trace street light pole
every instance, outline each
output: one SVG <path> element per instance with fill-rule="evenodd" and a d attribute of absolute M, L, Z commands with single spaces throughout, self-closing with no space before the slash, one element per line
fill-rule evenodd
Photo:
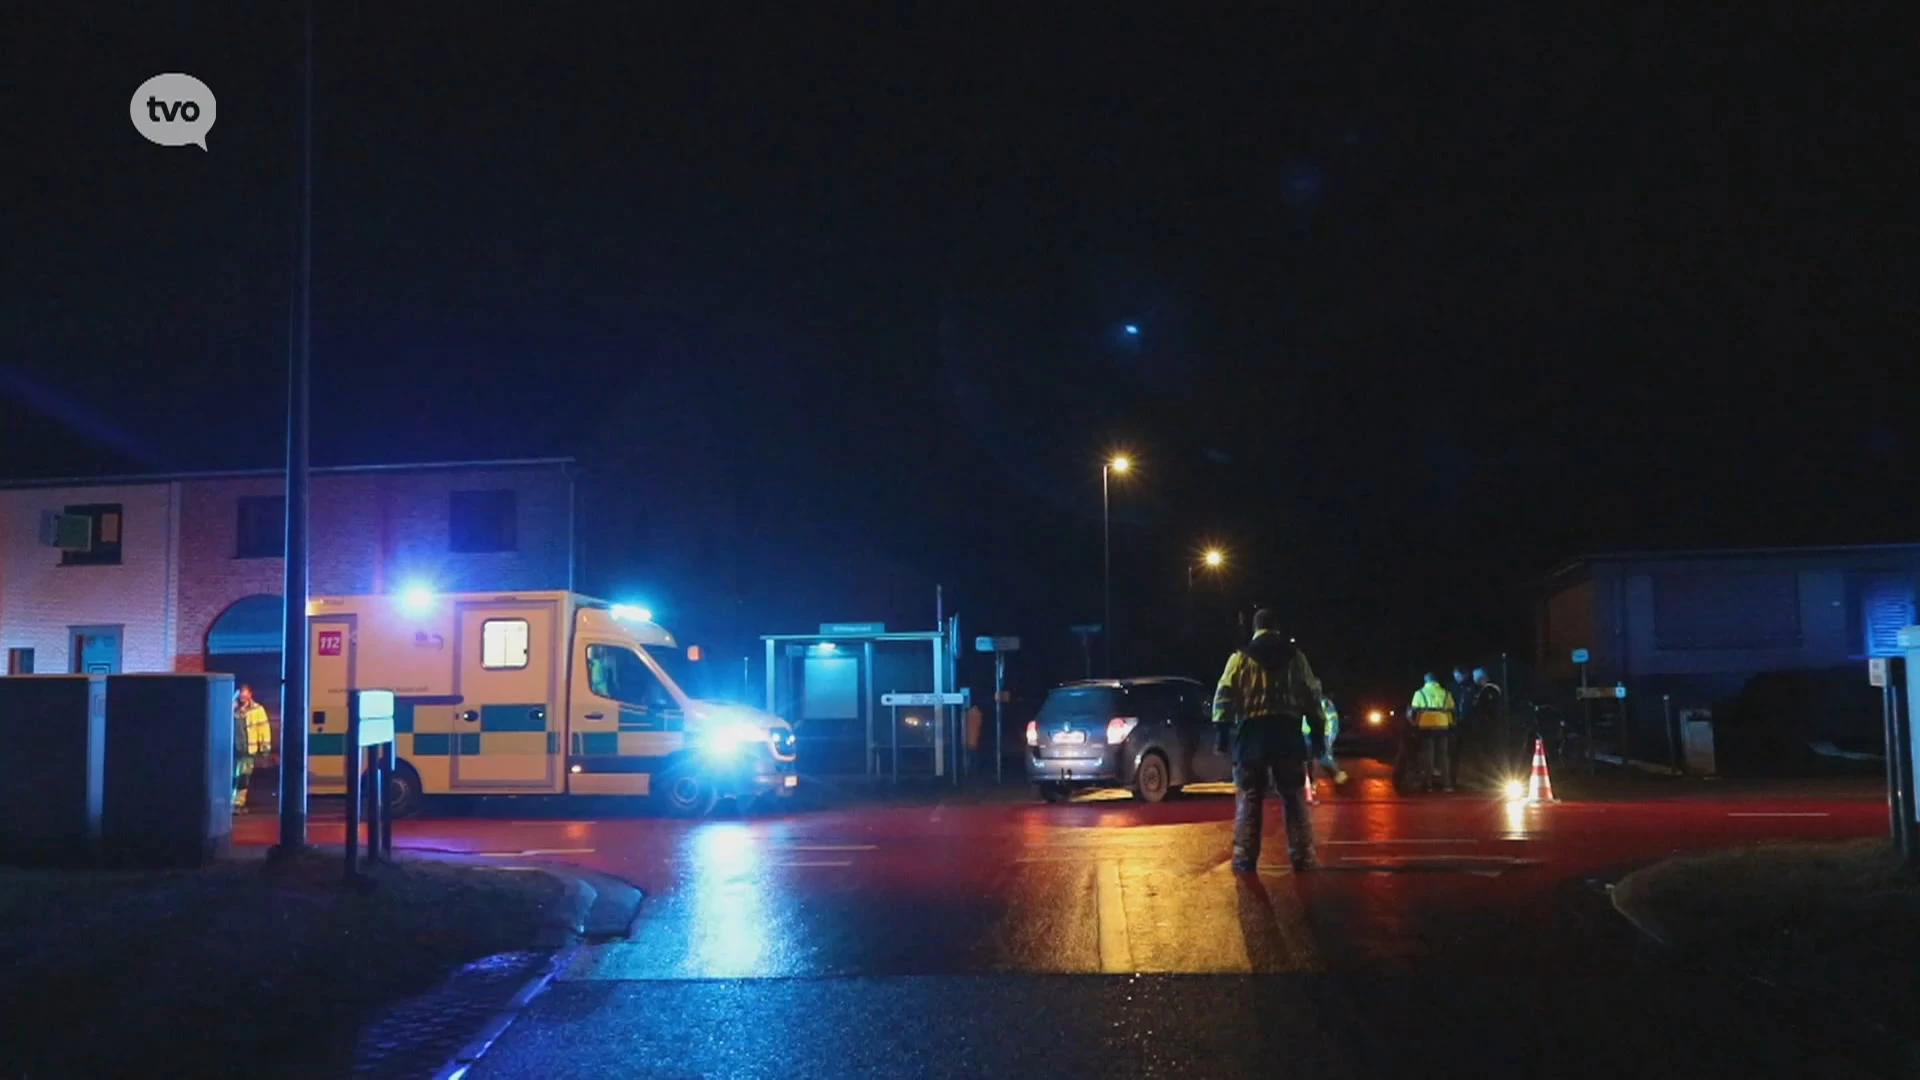
<path fill-rule="evenodd" d="M 1112 673 L 1112 642 L 1113 632 L 1111 594 L 1111 559 L 1109 478 L 1111 463 L 1102 465 L 1103 570 L 1103 673 L 1110 677 Z"/>
<path fill-rule="evenodd" d="M 309 407 L 313 52 L 312 1 L 304 5 L 300 176 L 298 180 L 299 250 L 297 254 L 292 339 L 289 362 L 283 649 L 283 688 L 281 712 L 279 798 L 280 834 L 276 854 L 281 857 L 295 856 L 305 848 L 307 839 L 308 719 L 309 712 L 307 607 L 309 531 Z"/>
<path fill-rule="evenodd" d="M 1130 458 L 1122 453 L 1110 457 L 1102 466 L 1103 578 L 1103 641 L 1105 674 L 1111 678 L 1114 631 L 1111 593 L 1110 475 L 1115 474 L 1127 474 L 1131 465 Z"/>

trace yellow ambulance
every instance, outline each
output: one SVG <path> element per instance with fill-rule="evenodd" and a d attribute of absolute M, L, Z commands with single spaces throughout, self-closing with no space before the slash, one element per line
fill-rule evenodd
<path fill-rule="evenodd" d="M 693 700 L 670 675 L 681 654 L 675 639 L 646 612 L 562 591 L 444 594 L 413 588 L 390 595 L 315 598 L 309 602 L 310 780 L 314 794 L 344 794 L 348 695 L 355 690 L 382 689 L 395 693 L 395 776 L 391 792 L 398 814 L 414 813 L 426 796 L 573 795 L 647 796 L 676 816 L 704 816 L 724 797 L 741 803 L 789 797 L 797 787 L 794 730 L 781 718 L 741 704 Z"/>

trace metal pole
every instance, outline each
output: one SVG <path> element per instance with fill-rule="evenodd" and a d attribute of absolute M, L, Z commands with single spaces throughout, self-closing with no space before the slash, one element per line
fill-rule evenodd
<path fill-rule="evenodd" d="M 897 706 L 889 706 L 890 712 L 891 752 L 892 761 L 891 770 L 891 782 L 897 785 L 898 777 L 899 755 L 899 723 Z"/>
<path fill-rule="evenodd" d="M 1673 723 L 1670 694 L 1662 694 L 1663 727 L 1668 748 L 1669 763 L 1676 773 L 1681 772 L 1681 757 Z"/>
<path fill-rule="evenodd" d="M 1114 633 L 1111 598 L 1111 552 L 1110 529 L 1109 465 L 1103 465 L 1102 470 L 1103 569 L 1103 673 L 1110 677 L 1112 673 L 1112 643 Z"/>
<path fill-rule="evenodd" d="M 1584 744 L 1584 764 L 1587 772 L 1592 775 L 1596 770 L 1592 741 L 1592 703 L 1585 693 L 1588 686 L 1587 664 L 1583 663 L 1580 667 L 1581 706 L 1583 714 Z"/>
<path fill-rule="evenodd" d="M 372 789 L 368 802 L 367 825 L 367 846 L 369 854 L 369 862 L 378 861 L 381 855 L 381 843 L 385 786 L 385 770 L 386 744 L 373 749 L 369 756 L 370 760 Z"/>
<path fill-rule="evenodd" d="M 356 876 L 357 870 L 362 774 L 364 754 L 360 746 L 361 721 L 357 694 L 350 689 L 348 697 L 346 746 L 343 769 L 346 792 L 345 867 L 346 877 L 350 880 Z"/>
<path fill-rule="evenodd" d="M 283 652 L 283 693 L 281 710 L 279 800 L 280 829 L 278 855 L 291 856 L 305 849 L 307 837 L 309 699 L 307 611 L 308 590 L 309 418 L 313 52 L 312 2 L 304 4 L 300 177 L 298 191 L 299 247 L 297 258 L 293 340 L 289 358 Z"/>
<path fill-rule="evenodd" d="M 943 586 L 936 584 L 936 630 L 939 634 L 934 643 L 934 690 L 936 694 L 941 693 L 945 661 L 944 650 L 944 637 L 946 630 L 946 621 L 944 611 Z M 931 720 L 934 726 L 934 772 L 936 777 L 942 776 L 942 758 L 947 752 L 948 729 L 945 705 L 936 704 L 931 707 Z"/>
<path fill-rule="evenodd" d="M 875 728 L 876 723 L 873 675 L 874 659 L 874 643 L 869 639 L 863 646 L 862 680 L 863 686 L 862 711 L 866 718 L 867 743 L 865 755 L 867 776 L 872 777 L 879 773 L 879 759 Z"/>
<path fill-rule="evenodd" d="M 380 783 L 378 800 L 381 810 L 381 823 L 380 828 L 382 853 L 387 860 L 391 862 L 393 855 L 392 831 L 393 827 L 393 813 L 389 800 L 390 790 L 389 785 L 394 774 L 396 745 L 390 742 L 385 745 L 383 756 L 383 772 Z"/>
<path fill-rule="evenodd" d="M 1503 651 L 1501 658 L 1501 683 L 1503 690 L 1501 697 L 1501 727 L 1504 749 L 1502 755 L 1505 759 L 1503 763 L 1510 774 L 1518 765 L 1512 758 L 1517 742 L 1512 737 L 1511 701 L 1514 693 L 1514 688 L 1511 681 L 1509 655 Z"/>
<path fill-rule="evenodd" d="M 1893 688 L 1889 685 L 1882 687 L 1883 732 L 1886 757 L 1885 771 L 1888 794 L 1888 808 L 1890 823 L 1890 835 L 1898 847 L 1902 838 L 1901 782 L 1898 747 L 1892 710 Z"/>
<path fill-rule="evenodd" d="M 1004 753 L 1003 748 L 1003 730 L 1004 680 L 1005 652 L 995 651 L 995 780 L 997 785 L 1003 782 Z"/>

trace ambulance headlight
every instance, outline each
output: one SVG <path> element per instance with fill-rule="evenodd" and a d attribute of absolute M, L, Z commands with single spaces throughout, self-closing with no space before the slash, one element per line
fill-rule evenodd
<path fill-rule="evenodd" d="M 702 748 L 710 754 L 717 756 L 730 756 L 744 747 L 767 742 L 771 736 L 764 727 L 742 721 L 722 723 L 708 730 L 701 739 Z"/>

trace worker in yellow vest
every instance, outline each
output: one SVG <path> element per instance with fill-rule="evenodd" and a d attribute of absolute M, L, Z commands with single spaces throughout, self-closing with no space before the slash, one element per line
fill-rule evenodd
<path fill-rule="evenodd" d="M 233 805 L 236 810 L 244 810 L 247 805 L 248 788 L 258 759 L 271 751 L 272 727 L 267 711 L 254 697 L 251 685 L 242 684 L 234 696 L 234 755 L 235 759 Z"/>
<path fill-rule="evenodd" d="M 1419 743 L 1416 760 L 1421 772 L 1420 781 L 1416 786 L 1431 791 L 1437 783 L 1449 792 L 1455 791 L 1455 775 L 1453 769 L 1453 741 L 1455 736 L 1457 707 L 1453 694 L 1430 672 L 1425 675 L 1423 685 L 1414 693 L 1409 709 L 1409 718 Z"/>

